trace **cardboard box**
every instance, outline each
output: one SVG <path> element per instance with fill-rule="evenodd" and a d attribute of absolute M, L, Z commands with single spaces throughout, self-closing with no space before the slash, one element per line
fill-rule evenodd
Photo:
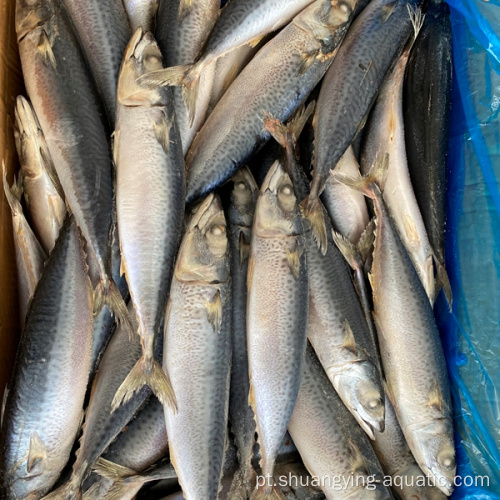
<path fill-rule="evenodd" d="M 0 0 L 0 161 L 4 161 L 8 172 L 8 180 L 11 184 L 14 174 L 19 168 L 14 139 L 14 110 L 16 96 L 23 92 L 21 69 L 16 38 L 14 17 L 16 0 Z M 5 385 L 9 380 L 14 362 L 16 350 L 20 334 L 16 265 L 13 240 L 11 212 L 2 186 L 1 192 L 0 215 L 0 399 L 3 394 Z"/>

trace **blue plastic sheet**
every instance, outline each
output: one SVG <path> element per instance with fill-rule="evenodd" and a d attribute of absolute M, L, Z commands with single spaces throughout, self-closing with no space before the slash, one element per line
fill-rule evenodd
<path fill-rule="evenodd" d="M 500 86 L 500 5 L 498 0 L 449 0 L 453 35 L 453 52 L 454 74 L 448 168 L 448 217 L 446 258 L 454 299 L 451 314 L 441 295 L 436 308 L 451 380 L 457 448 L 457 474 L 466 480 L 466 484 L 455 488 L 453 499 L 500 499 L 500 395 L 497 391 L 500 387 Z"/>

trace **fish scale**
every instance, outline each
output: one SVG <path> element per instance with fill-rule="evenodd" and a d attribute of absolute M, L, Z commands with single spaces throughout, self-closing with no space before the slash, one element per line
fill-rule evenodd
<path fill-rule="evenodd" d="M 90 370 L 92 335 L 92 296 L 79 232 L 71 216 L 66 222 L 37 287 L 27 316 L 5 409 L 1 445 L 0 462 L 2 498 L 9 500 L 41 498 L 55 483 L 67 462 L 83 416 L 83 406 Z M 29 472 L 27 461 L 30 453 L 34 465 Z"/>

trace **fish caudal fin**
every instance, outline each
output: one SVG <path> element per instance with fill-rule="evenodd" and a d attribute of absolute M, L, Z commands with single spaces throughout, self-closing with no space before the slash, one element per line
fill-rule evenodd
<path fill-rule="evenodd" d="M 332 176 L 335 180 L 356 190 L 361 192 L 366 196 L 372 199 L 377 199 L 378 195 L 384 189 L 389 163 L 389 155 L 387 154 L 383 155 L 377 154 L 375 161 L 367 175 L 363 176 L 352 177 L 338 172 L 333 171 Z"/>
<path fill-rule="evenodd" d="M 175 396 L 168 376 L 163 370 L 159 363 L 156 359 L 148 359 L 142 356 L 137 362 L 118 389 L 112 402 L 112 412 L 116 410 L 121 404 L 126 403 L 144 386 L 149 386 L 152 391 L 162 404 L 168 406 L 176 411 L 177 407 Z"/>
<path fill-rule="evenodd" d="M 303 215 L 309 221 L 313 235 L 318 247 L 323 255 L 325 255 L 327 250 L 327 242 L 326 225 L 325 223 L 323 206 L 319 198 L 313 198 L 309 196 L 301 203 L 300 207 Z"/>
<path fill-rule="evenodd" d="M 286 500 L 284 495 L 280 488 L 276 485 L 271 486 L 267 485 L 262 487 L 257 487 L 252 493 L 249 500 Z"/>
<path fill-rule="evenodd" d="M 131 338 L 136 333 L 131 318 L 124 300 L 115 282 L 108 279 L 104 281 L 100 281 L 94 293 L 94 315 L 97 316 L 104 306 L 108 307 L 111 313 L 115 318 L 117 322 L 121 324 L 123 328 L 125 328 Z"/>
<path fill-rule="evenodd" d="M 199 63 L 189 65 L 179 66 L 153 71 L 139 77 L 138 82 L 144 84 L 166 86 L 179 86 L 183 87 L 183 96 L 190 120 L 190 125 L 193 124 L 196 112 L 196 104 L 200 82 L 201 72 L 203 66 Z"/>

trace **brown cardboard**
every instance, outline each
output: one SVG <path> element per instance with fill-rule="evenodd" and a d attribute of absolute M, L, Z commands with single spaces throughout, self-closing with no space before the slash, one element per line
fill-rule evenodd
<path fill-rule="evenodd" d="M 18 170 L 17 155 L 15 149 L 13 132 L 15 99 L 18 94 L 23 92 L 21 72 L 16 39 L 14 17 L 16 0 L 0 0 L 0 161 L 5 161 L 8 172 L 8 181 L 12 182 L 14 172 Z M 14 361 L 16 349 L 19 337 L 19 316 L 16 269 L 11 218 L 11 213 L 2 187 L 1 191 L 0 212 L 0 399 L 3 394 L 4 388 L 10 377 Z"/>

